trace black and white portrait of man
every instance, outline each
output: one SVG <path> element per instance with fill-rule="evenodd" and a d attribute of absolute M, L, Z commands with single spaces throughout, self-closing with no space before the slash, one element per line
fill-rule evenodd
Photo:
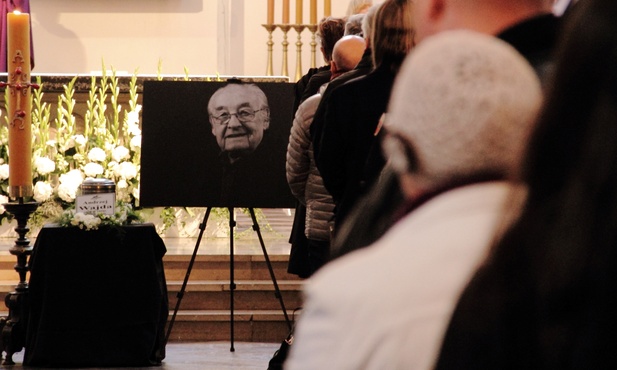
<path fill-rule="evenodd" d="M 232 163 L 253 152 L 259 146 L 270 123 L 270 112 L 266 95 L 256 84 L 228 84 L 215 92 L 211 97 L 208 104 L 208 114 L 213 134 L 221 151 Z"/>
<path fill-rule="evenodd" d="M 262 82 L 257 83 L 232 80 L 227 82 L 167 81 L 145 81 L 143 97 L 141 187 L 141 203 L 145 206 L 195 206 L 218 207 L 274 208 L 292 208 L 296 204 L 287 184 L 285 168 L 286 151 L 292 120 L 293 96 L 293 84 Z"/>

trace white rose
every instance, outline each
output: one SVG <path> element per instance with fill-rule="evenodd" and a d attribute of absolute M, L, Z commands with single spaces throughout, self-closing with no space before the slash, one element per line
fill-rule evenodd
<path fill-rule="evenodd" d="M 93 229 L 97 229 L 99 224 L 101 223 L 101 220 L 97 217 L 93 215 L 89 214 L 86 214 L 81 220 L 84 224 L 88 230 Z"/>
<path fill-rule="evenodd" d="M 135 150 L 137 148 L 141 148 L 141 134 L 134 136 L 130 141 L 130 145 L 131 149 Z"/>
<path fill-rule="evenodd" d="M 58 187 L 58 196 L 62 199 L 68 202 L 74 201 L 78 189 L 80 185 L 83 180 L 83 175 L 80 170 L 75 169 L 70 171 L 67 173 L 60 175 L 59 180 L 60 184 Z"/>
<path fill-rule="evenodd" d="M 137 176 L 137 169 L 136 165 L 130 162 L 121 162 L 115 169 L 115 174 L 119 177 L 127 180 L 131 180 Z"/>
<path fill-rule="evenodd" d="M 8 164 L 4 164 L 0 165 L 0 180 L 4 180 L 8 179 L 9 175 L 9 168 Z"/>
<path fill-rule="evenodd" d="M 130 150 L 123 146 L 118 146 L 112 150 L 112 157 L 114 161 L 120 162 L 125 159 L 128 159 L 130 156 Z"/>
<path fill-rule="evenodd" d="M 84 166 L 84 173 L 89 177 L 96 177 L 99 175 L 103 174 L 104 170 L 104 169 L 100 164 L 91 162 Z"/>
<path fill-rule="evenodd" d="M 63 200 L 67 202 L 72 202 L 75 200 L 77 192 L 77 187 L 72 184 L 60 184 L 58 187 L 58 196 Z"/>
<path fill-rule="evenodd" d="M 41 203 L 47 200 L 51 197 L 53 193 L 53 189 L 51 185 L 49 183 L 42 181 L 38 181 L 35 185 L 33 189 L 34 194 L 34 198 L 36 201 Z"/>
<path fill-rule="evenodd" d="M 79 186 L 83 180 L 84 177 L 81 171 L 77 169 L 74 169 L 64 174 L 60 175 L 59 180 L 61 184 L 69 185 L 74 186 Z"/>
<path fill-rule="evenodd" d="M 118 181 L 117 186 L 119 189 L 123 189 L 128 188 L 128 184 L 126 180 L 122 179 Z"/>
<path fill-rule="evenodd" d="M 5 209 L 4 204 L 9 202 L 9 198 L 8 197 L 4 195 L 0 195 L 0 214 L 4 214 L 5 213 Z"/>
<path fill-rule="evenodd" d="M 91 161 L 101 162 L 105 161 L 106 157 L 106 154 L 104 150 L 100 148 L 94 148 L 89 151 L 88 155 L 88 159 Z"/>
<path fill-rule="evenodd" d="M 35 171 L 41 175 L 46 175 L 54 171 L 56 167 L 55 162 L 50 159 L 46 157 L 35 157 L 34 161 Z"/>
<path fill-rule="evenodd" d="M 83 229 L 84 228 L 88 230 L 97 229 L 101 222 L 99 218 L 95 216 L 90 214 L 86 214 L 79 212 L 74 215 L 74 216 L 71 222 L 72 225 L 78 226 Z"/>

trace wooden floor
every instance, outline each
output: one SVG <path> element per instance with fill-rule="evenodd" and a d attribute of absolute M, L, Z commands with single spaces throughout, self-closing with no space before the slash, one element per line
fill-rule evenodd
<path fill-rule="evenodd" d="M 120 370 L 154 369 L 163 370 L 225 370 L 229 369 L 244 370 L 266 370 L 270 359 L 278 348 L 280 344 L 272 343 L 242 343 L 238 342 L 234 343 L 235 352 L 230 352 L 230 342 L 205 342 L 203 343 L 169 343 L 166 348 L 166 358 L 161 366 L 146 367 L 116 368 L 111 369 Z M 44 368 L 22 366 L 23 351 L 12 356 L 17 365 L 10 366 L 0 365 L 0 369 L 14 369 L 43 370 Z M 87 368 L 93 370 L 103 368 Z"/>

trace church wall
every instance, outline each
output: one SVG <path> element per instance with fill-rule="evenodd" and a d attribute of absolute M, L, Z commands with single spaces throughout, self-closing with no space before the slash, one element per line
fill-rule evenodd
<path fill-rule="evenodd" d="M 204 74 L 241 75 L 252 76 L 265 74 L 267 61 L 267 33 L 261 25 L 266 19 L 266 0 L 30 0 L 36 65 L 33 73 L 88 74 L 102 69 L 102 64 L 130 74 L 137 69 L 140 74 L 156 74 L 158 70 L 165 74 L 185 74 L 185 67 L 190 74 Z M 273 70 L 276 76 L 282 73 L 282 33 L 278 29 L 274 34 Z M 293 80 L 296 70 L 296 51 L 297 33 L 292 29 L 288 35 L 288 71 Z M 308 31 L 304 31 L 302 41 L 302 71 L 306 71 L 311 65 L 310 44 L 311 40 Z M 348 1 L 342 0 L 332 0 L 332 15 L 344 15 Z M 276 1 L 275 23 L 281 21 L 281 0 Z M 304 23 L 309 21 L 308 0 L 304 0 Z M 295 22 L 295 2 L 291 1 L 290 21 Z M 323 15 L 323 0 L 319 0 L 318 17 Z M 317 48 L 317 66 L 322 65 L 323 61 Z"/>

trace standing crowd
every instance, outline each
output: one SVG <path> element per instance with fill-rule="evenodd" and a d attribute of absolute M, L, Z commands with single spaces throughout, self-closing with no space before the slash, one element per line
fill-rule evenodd
<path fill-rule="evenodd" d="M 296 85 L 295 115 L 287 153 L 287 180 L 298 202 L 288 271 L 308 279 L 304 288 L 305 300 L 285 369 L 593 369 L 617 367 L 617 356 L 611 345 L 617 337 L 611 296 L 617 293 L 617 154 L 617 73 L 617 3 L 610 0 L 580 0 L 566 4 L 552 0 L 387 0 L 375 5 L 366 0 L 351 0 L 347 17 L 322 19 L 318 33 L 326 66 L 310 70 Z"/>

